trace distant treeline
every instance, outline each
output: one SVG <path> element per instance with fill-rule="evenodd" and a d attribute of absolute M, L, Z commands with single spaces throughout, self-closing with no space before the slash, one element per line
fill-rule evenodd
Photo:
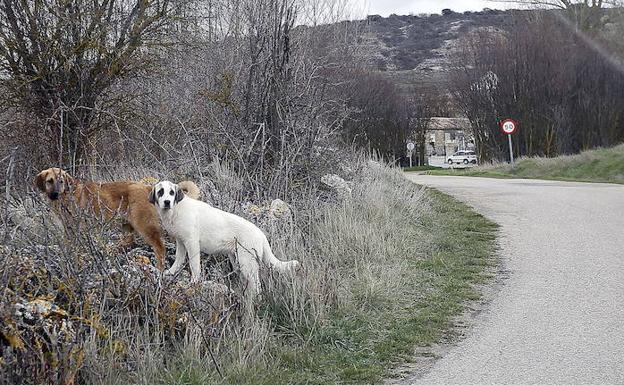
<path fill-rule="evenodd" d="M 473 124 L 478 149 L 482 159 L 505 158 L 506 138 L 500 131 L 498 121 L 510 117 L 520 122 L 520 127 L 514 142 L 516 152 L 522 155 L 536 155 L 551 156 L 574 153 L 598 146 L 611 146 L 624 140 L 624 66 L 622 60 L 622 25 L 619 11 L 602 11 L 593 28 L 582 29 L 567 17 L 566 13 L 558 11 L 517 12 L 505 30 L 477 30 L 463 40 L 463 46 L 449 83 L 457 103 Z"/>

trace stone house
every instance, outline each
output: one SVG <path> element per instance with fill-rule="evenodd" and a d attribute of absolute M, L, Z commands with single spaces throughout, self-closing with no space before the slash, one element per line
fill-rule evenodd
<path fill-rule="evenodd" d="M 426 148 L 427 156 L 445 156 L 450 155 L 459 150 L 465 150 L 474 149 L 474 140 L 470 123 L 467 118 L 458 118 L 432 117 L 426 135 Z"/>

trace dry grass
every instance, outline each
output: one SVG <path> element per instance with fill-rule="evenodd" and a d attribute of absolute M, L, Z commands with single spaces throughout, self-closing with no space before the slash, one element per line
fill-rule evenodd
<path fill-rule="evenodd" d="M 118 237 L 114 224 L 89 223 L 89 230 L 70 239 L 50 230 L 33 238 L 29 232 L 50 229 L 47 223 L 14 231 L 10 245 L 2 255 L 2 263 L 15 267 L 3 270 L 1 284 L 15 295 L 1 303 L 5 325 L 16 320 L 12 310 L 15 302 L 44 297 L 67 313 L 55 318 L 48 315 L 22 331 L 26 349 L 11 345 L 4 328 L 0 346 L 5 361 L 0 363 L 0 383 L 18 379 L 24 383 L 63 383 L 65 374 L 80 383 L 99 384 L 295 384 L 374 383 L 384 376 L 392 364 L 410 358 L 413 345 L 426 345 L 439 340 L 452 327 L 452 317 L 462 310 L 462 302 L 476 296 L 471 285 L 482 279 L 493 250 L 493 225 L 455 201 L 422 189 L 405 180 L 400 171 L 361 159 L 347 172 L 353 191 L 351 197 L 341 198 L 329 191 L 305 190 L 291 207 L 292 213 L 276 220 L 245 210 L 243 184 L 234 172 L 221 165 L 209 165 L 195 179 L 202 188 L 205 200 L 253 220 L 266 231 L 277 257 L 302 261 L 303 273 L 291 279 L 264 275 L 265 292 L 252 318 L 241 316 L 236 275 L 225 262 L 204 260 L 205 273 L 217 286 L 190 287 L 185 273 L 179 282 L 161 281 L 151 269 L 136 262 L 137 253 L 154 258 L 144 247 L 124 254 L 111 249 L 109 239 Z M 58 327 L 63 321 L 73 320 L 71 335 L 52 347 L 42 330 Z M 141 179 L 147 175 L 179 179 L 185 176 L 119 169 L 116 178 Z M 38 198 L 32 195 L 35 204 L 23 208 L 34 218 L 44 218 Z M 216 296 L 221 283 L 231 287 L 235 292 Z M 49 343 L 42 345 L 49 351 L 38 354 L 35 342 L 38 338 Z"/>

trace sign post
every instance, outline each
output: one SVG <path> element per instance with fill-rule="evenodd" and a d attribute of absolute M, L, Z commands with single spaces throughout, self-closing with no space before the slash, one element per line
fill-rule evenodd
<path fill-rule="evenodd" d="M 412 166 L 412 151 L 414 150 L 415 146 L 413 142 L 408 142 L 407 144 L 407 148 L 409 152 L 409 161 L 410 169 Z"/>
<path fill-rule="evenodd" d="M 512 134 L 514 134 L 518 126 L 518 123 L 512 119 L 507 119 L 501 122 L 501 128 L 503 132 L 503 133 L 507 134 L 508 138 L 510 158 L 510 162 L 513 167 L 514 163 L 514 159 L 512 143 Z"/>

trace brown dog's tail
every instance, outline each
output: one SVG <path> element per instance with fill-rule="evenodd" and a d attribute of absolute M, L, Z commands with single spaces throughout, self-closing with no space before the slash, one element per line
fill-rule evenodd
<path fill-rule="evenodd" d="M 188 196 L 191 198 L 195 199 L 199 199 L 201 196 L 201 192 L 199 188 L 194 182 L 190 181 L 186 180 L 188 181 L 182 181 L 178 183 L 179 188 Z"/>

